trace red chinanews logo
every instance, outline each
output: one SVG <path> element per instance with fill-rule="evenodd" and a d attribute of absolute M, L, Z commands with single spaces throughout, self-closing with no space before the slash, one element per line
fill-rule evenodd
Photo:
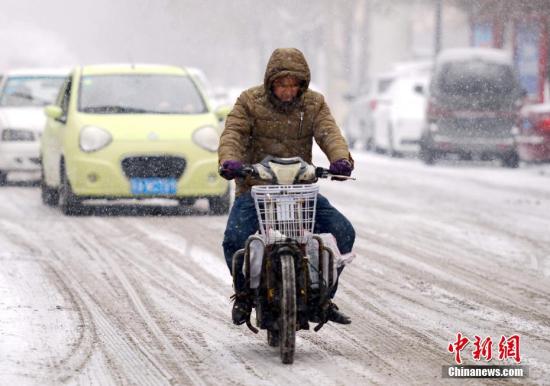
<path fill-rule="evenodd" d="M 458 332 L 455 341 L 448 344 L 448 352 L 453 353 L 456 364 L 462 364 L 461 352 L 467 347 L 469 343 L 473 343 L 472 359 L 476 361 L 483 359 L 487 362 L 491 361 L 493 358 L 493 341 L 491 337 L 487 337 L 483 339 L 479 336 L 475 335 L 475 339 L 472 341 L 467 337 Z M 501 337 L 498 343 L 498 359 L 501 360 L 513 359 L 517 363 L 521 363 L 520 350 L 520 335 L 513 335 L 508 337 L 502 336 Z"/>

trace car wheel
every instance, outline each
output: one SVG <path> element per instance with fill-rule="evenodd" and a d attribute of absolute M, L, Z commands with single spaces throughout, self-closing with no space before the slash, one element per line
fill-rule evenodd
<path fill-rule="evenodd" d="M 228 189 L 222 196 L 214 197 L 209 197 L 209 214 L 214 215 L 224 215 L 229 213 L 230 205 L 230 190 Z"/>
<path fill-rule="evenodd" d="M 348 147 L 351 148 L 349 149 L 354 148 L 356 141 L 356 139 L 351 137 L 348 137 L 347 139 Z"/>
<path fill-rule="evenodd" d="M 370 137 L 366 139 L 365 149 L 368 151 L 374 151 L 374 141 L 372 137 Z"/>
<path fill-rule="evenodd" d="M 502 157 L 502 164 L 504 167 L 511 168 L 518 168 L 519 166 L 519 156 L 517 152 L 513 152 Z"/>
<path fill-rule="evenodd" d="M 391 125 L 388 128 L 388 145 L 387 152 L 390 157 L 396 157 L 398 156 L 398 152 L 396 152 L 394 148 L 394 144 L 393 129 Z"/>
<path fill-rule="evenodd" d="M 0 186 L 6 185 L 7 181 L 7 172 L 4 172 L 0 171 Z"/>
<path fill-rule="evenodd" d="M 436 159 L 436 155 L 434 151 L 431 149 L 424 146 L 422 146 L 420 150 L 420 157 L 423 162 L 427 165 L 431 165 L 435 164 Z"/>
<path fill-rule="evenodd" d="M 61 173 L 61 182 L 58 193 L 59 197 L 59 205 L 61 210 L 63 214 L 68 215 L 75 215 L 81 213 L 82 209 L 81 201 L 78 196 L 74 194 L 64 167 L 62 164 Z"/>
<path fill-rule="evenodd" d="M 55 206 L 58 204 L 59 200 L 59 194 L 58 190 L 54 188 L 50 188 L 46 183 L 44 178 L 43 171 L 40 183 L 42 203 L 48 206 Z"/>
<path fill-rule="evenodd" d="M 373 136 L 372 139 L 372 147 L 374 152 L 378 154 L 383 154 L 385 153 L 385 149 L 380 146 L 376 139 L 376 136 Z"/>

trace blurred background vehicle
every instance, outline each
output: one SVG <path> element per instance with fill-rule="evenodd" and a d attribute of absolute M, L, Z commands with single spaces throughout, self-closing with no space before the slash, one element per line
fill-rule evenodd
<path fill-rule="evenodd" d="M 391 156 L 396 156 L 406 153 L 417 154 L 425 116 L 425 96 L 421 90 L 425 90 L 429 80 L 426 74 L 417 74 L 405 73 L 401 75 L 396 75 L 393 82 L 385 92 L 379 96 L 376 109 L 373 113 L 373 119 L 374 125 L 372 145 L 376 150 L 385 152 Z"/>
<path fill-rule="evenodd" d="M 524 94 L 519 84 L 511 55 L 505 51 L 487 48 L 463 48 L 445 50 L 438 55 L 430 84 L 426 122 L 422 135 L 421 148 L 421 157 L 426 164 L 432 164 L 439 158 L 443 158 L 450 154 L 458 155 L 462 159 L 480 158 L 484 160 L 496 158 L 501 159 L 504 166 L 517 167 L 519 161 L 513 131 Z"/>
<path fill-rule="evenodd" d="M 43 109 L 45 105 L 53 103 L 65 78 L 68 74 L 68 70 L 58 69 L 40 69 L 29 69 L 13 70 L 5 73 L 0 83 L 0 185 L 6 183 L 9 172 L 36 172 L 40 170 L 39 147 L 39 139 L 44 128 L 46 120 Z"/>
<path fill-rule="evenodd" d="M 368 92 L 362 95 L 348 99 L 352 99 L 349 112 L 346 117 L 343 127 L 345 137 L 350 147 L 360 146 L 368 149 L 372 149 L 373 128 L 373 113 L 377 107 L 379 96 L 386 91 L 393 81 L 395 77 L 394 72 L 388 72 L 377 76 L 372 79 L 370 83 L 370 88 Z"/>
<path fill-rule="evenodd" d="M 189 74 L 194 78 L 195 82 L 203 93 L 205 93 L 210 103 L 214 109 L 224 106 L 225 107 L 230 107 L 235 102 L 230 100 L 229 91 L 222 87 L 214 87 L 211 83 L 203 70 L 195 67 L 185 67 Z"/>
<path fill-rule="evenodd" d="M 199 92 L 194 78 L 184 68 L 158 65 L 153 66 L 129 64 L 125 65 L 100 65 L 76 67 L 65 83 L 55 104 L 46 108 L 48 120 L 41 144 L 42 170 L 42 201 L 49 206 L 58 204 L 65 215 L 80 213 L 82 200 L 100 198 L 170 198 L 178 200 L 181 205 L 191 205 L 199 198 L 208 198 L 211 214 L 223 214 L 229 211 L 230 196 L 228 183 L 218 175 L 217 149 L 220 130 L 218 123 L 220 118 Z"/>
<path fill-rule="evenodd" d="M 522 109 L 518 127 L 518 135 L 517 139 L 518 145 L 518 152 L 521 160 L 531 162 L 541 162 L 550 161 L 550 103 L 540 104 L 527 105 Z"/>

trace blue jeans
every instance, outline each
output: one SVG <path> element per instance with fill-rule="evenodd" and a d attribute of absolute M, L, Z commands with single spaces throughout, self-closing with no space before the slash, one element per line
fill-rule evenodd
<path fill-rule="evenodd" d="M 258 220 L 253 198 L 249 192 L 240 195 L 236 198 L 233 206 L 230 212 L 224 236 L 223 244 L 224 256 L 230 272 L 232 271 L 232 259 L 235 252 L 244 247 L 245 243 L 249 236 L 259 230 Z M 318 193 L 315 222 L 314 233 L 330 233 L 334 235 L 339 249 L 342 254 L 351 252 L 355 238 L 355 231 L 348 219 L 332 206 L 326 198 Z M 236 281 L 236 291 L 242 291 L 244 288 L 244 275 L 240 274 Z M 242 267 L 243 261 L 237 262 L 238 273 L 242 272 Z M 331 295 L 333 298 L 337 288 L 338 278 Z M 344 267 L 338 269 L 338 277 L 344 268 Z"/>

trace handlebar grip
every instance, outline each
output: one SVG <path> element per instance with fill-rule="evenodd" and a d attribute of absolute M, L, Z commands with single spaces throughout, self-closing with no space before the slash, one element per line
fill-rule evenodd
<path fill-rule="evenodd" d="M 329 170 L 321 167 L 316 167 L 315 170 L 315 176 L 318 178 L 328 178 L 330 173 L 329 174 Z"/>
<path fill-rule="evenodd" d="M 350 176 L 338 175 L 330 173 L 329 169 L 327 169 L 320 167 L 316 167 L 315 172 L 316 177 L 319 178 L 330 178 L 330 180 L 341 181 L 351 180 L 355 180 L 355 178 Z"/>
<path fill-rule="evenodd" d="M 257 174 L 255 170 L 252 166 L 244 166 L 235 171 L 235 175 L 238 177 L 245 178 L 249 176 L 256 176 Z"/>

